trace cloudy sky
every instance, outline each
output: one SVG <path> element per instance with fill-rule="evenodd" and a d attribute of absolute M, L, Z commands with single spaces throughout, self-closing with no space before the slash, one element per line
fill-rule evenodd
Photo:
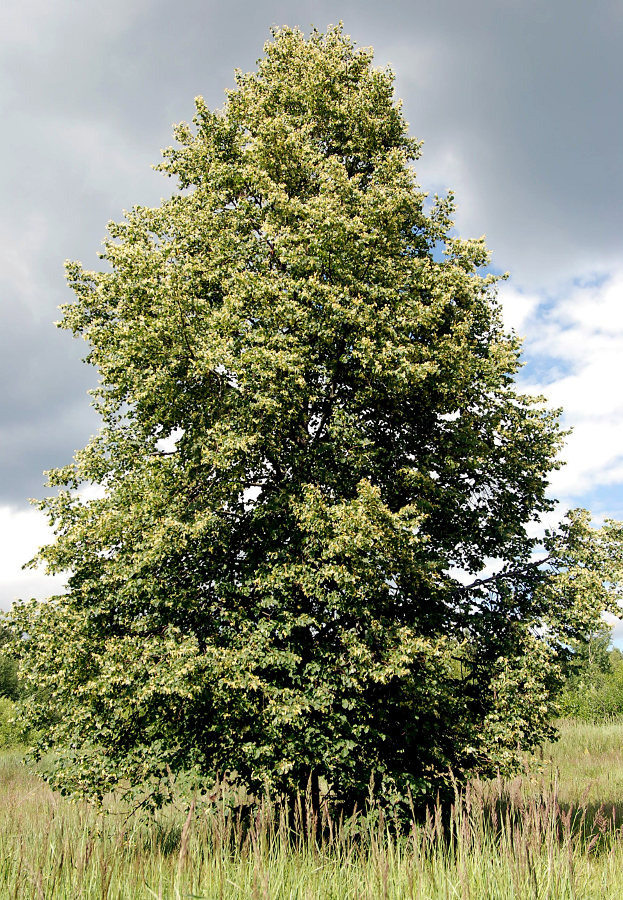
<path fill-rule="evenodd" d="M 464 237 L 486 234 L 496 269 L 513 275 L 501 291 L 508 323 L 526 338 L 522 385 L 546 394 L 574 429 L 564 453 L 567 465 L 554 476 L 551 489 L 563 512 L 570 506 L 587 506 L 597 517 L 623 518 L 623 237 L 622 118 L 619 99 L 623 77 L 623 4 L 618 0 L 573 4 L 560 0 L 412 0 L 309 2 L 162 0 L 4 0 L 0 36 L 0 100 L 2 107 L 0 250 L 2 409 L 0 420 L 0 606 L 7 608 L 15 597 L 46 596 L 55 586 L 41 574 L 21 571 L 21 565 L 47 537 L 46 526 L 27 499 L 45 494 L 42 470 L 66 463 L 98 427 L 86 393 L 96 375 L 80 362 L 84 347 L 53 327 L 58 305 L 71 299 L 63 280 L 63 261 L 69 256 L 95 268 L 106 223 L 137 203 L 157 205 L 171 185 L 149 167 L 171 141 L 171 124 L 192 117 L 194 96 L 202 94 L 210 107 L 220 107 L 236 67 L 252 70 L 273 25 L 323 28 L 340 20 L 359 45 L 374 45 L 378 64 L 392 63 L 412 134 L 426 142 L 418 170 L 421 186 L 431 191 L 455 190 L 458 205 L 457 230 Z"/>

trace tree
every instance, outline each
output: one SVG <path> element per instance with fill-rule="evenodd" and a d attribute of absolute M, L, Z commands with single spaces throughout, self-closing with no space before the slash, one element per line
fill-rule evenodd
<path fill-rule="evenodd" d="M 623 716 L 623 656 L 618 648 L 610 648 L 611 640 L 611 627 L 602 622 L 600 627 L 586 637 L 586 640 L 572 645 L 565 685 L 560 700 L 561 714 L 566 717 L 596 722 L 600 722 Z"/>
<path fill-rule="evenodd" d="M 57 494 L 43 501 L 57 538 L 39 554 L 52 572 L 70 572 L 67 592 L 44 603 L 24 603 L 11 614 L 23 677 L 40 686 L 23 701 L 26 719 L 56 751 L 55 786 L 96 797 L 122 782 L 161 797 L 158 786 L 167 774 L 193 773 L 206 786 L 227 770 L 253 789 L 291 794 L 322 775 L 338 803 L 362 800 L 372 775 L 385 798 L 427 794 L 445 775 L 512 767 L 520 750 L 541 740 L 548 731 L 560 655 L 571 637 L 593 627 L 600 609 L 612 602 L 601 564 L 612 565 L 611 533 L 594 533 L 580 514 L 549 539 L 545 564 L 534 563 L 526 525 L 551 508 L 545 492 L 562 438 L 556 414 L 514 388 L 520 342 L 504 332 L 484 242 L 452 238 L 452 198 L 436 198 L 429 208 L 410 164 L 420 153 L 394 98 L 392 72 L 372 67 L 372 51 L 357 48 L 339 27 L 309 37 L 285 28 L 276 32 L 254 74 L 239 74 L 222 112 L 210 112 L 199 98 L 193 127 L 180 125 L 159 169 L 178 180 L 176 192 L 157 209 L 135 207 L 120 224 L 111 224 L 102 256 L 109 269 L 90 273 L 74 262 L 66 266 L 75 301 L 64 308 L 63 327 L 84 338 L 101 381 L 93 396 L 103 427 L 72 464 L 49 474 Z M 453 573 L 478 575 L 493 557 L 499 574 L 464 585 Z M 102 497 L 83 499 L 82 484 L 100 485 Z"/>
<path fill-rule="evenodd" d="M 15 659 L 9 654 L 5 653 L 5 646 L 10 643 L 11 635 L 9 631 L 0 625 L 0 698 L 6 698 L 9 700 L 16 700 L 20 694 L 20 687 L 18 679 L 17 667 Z"/>

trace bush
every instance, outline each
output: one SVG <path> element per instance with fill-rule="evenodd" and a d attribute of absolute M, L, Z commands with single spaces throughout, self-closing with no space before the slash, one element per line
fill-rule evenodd
<path fill-rule="evenodd" d="M 16 661 L 9 656 L 0 653 L 0 697 L 9 699 L 14 701 L 18 699 L 20 695 L 20 687 L 18 678 L 17 665 Z"/>
<path fill-rule="evenodd" d="M 578 674 L 570 679 L 561 697 L 561 713 L 564 717 L 597 723 L 610 718 L 623 718 L 623 659 L 619 651 L 614 650 L 607 654 L 606 664 L 602 666 L 589 666 Z"/>
<path fill-rule="evenodd" d="M 12 749 L 24 745 L 28 742 L 28 733 L 16 719 L 17 715 L 17 708 L 14 702 L 7 697 L 0 697 L 0 750 Z"/>

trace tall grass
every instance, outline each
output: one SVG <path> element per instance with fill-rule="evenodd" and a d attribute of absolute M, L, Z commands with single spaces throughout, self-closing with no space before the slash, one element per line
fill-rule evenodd
<path fill-rule="evenodd" d="M 233 898 L 300 900 L 315 898 L 387 900 L 394 898 L 489 900 L 515 898 L 598 898 L 623 896 L 623 725 L 598 726 L 563 724 L 560 743 L 548 746 L 520 779 L 474 782 L 458 793 L 448 809 L 434 803 L 422 821 L 412 823 L 409 833 L 398 835 L 393 823 L 373 808 L 366 821 L 334 821 L 325 813 L 322 828 L 314 829 L 303 803 L 291 810 L 263 803 L 248 829 L 224 808 L 205 813 L 193 808 L 168 809 L 148 824 L 114 811 L 105 817 L 92 808 L 60 798 L 26 770 L 15 753 L 0 757 L 0 898 L 135 900 L 193 897 L 226 900 Z"/>

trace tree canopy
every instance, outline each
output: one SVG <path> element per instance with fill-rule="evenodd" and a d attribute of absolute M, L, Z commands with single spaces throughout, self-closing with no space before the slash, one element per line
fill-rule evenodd
<path fill-rule="evenodd" d="M 197 99 L 194 125 L 181 124 L 158 169 L 178 182 L 173 195 L 156 208 L 136 207 L 107 229 L 102 272 L 66 265 L 75 300 L 64 308 L 61 326 L 84 338 L 100 383 L 93 393 L 103 427 L 69 466 L 49 473 L 57 492 L 42 502 L 57 536 L 39 555 L 52 572 L 69 572 L 68 590 L 44 603 L 23 603 L 11 613 L 23 678 L 36 686 L 23 700 L 24 716 L 56 750 L 53 784 L 95 798 L 123 782 L 158 797 L 166 773 L 193 775 L 206 786 L 228 771 L 253 790 L 293 793 L 321 775 L 337 801 L 350 803 L 365 796 L 372 775 L 386 798 L 426 794 L 447 774 L 512 768 L 520 752 L 549 734 L 552 702 L 568 642 L 593 629 L 603 607 L 614 608 L 620 533 L 614 522 L 597 533 L 581 513 L 545 540 L 545 563 L 538 563 L 527 527 L 553 507 L 545 492 L 562 440 L 557 414 L 516 389 L 520 341 L 504 329 L 484 241 L 454 237 L 452 196 L 428 201 L 411 166 L 420 153 L 394 96 L 394 77 L 338 28 L 309 36 L 287 28 L 275 31 L 254 74 L 240 73 L 220 112 Z M 85 498 L 83 484 L 99 485 L 101 496 Z M 481 576 L 493 559 L 497 575 Z"/>

